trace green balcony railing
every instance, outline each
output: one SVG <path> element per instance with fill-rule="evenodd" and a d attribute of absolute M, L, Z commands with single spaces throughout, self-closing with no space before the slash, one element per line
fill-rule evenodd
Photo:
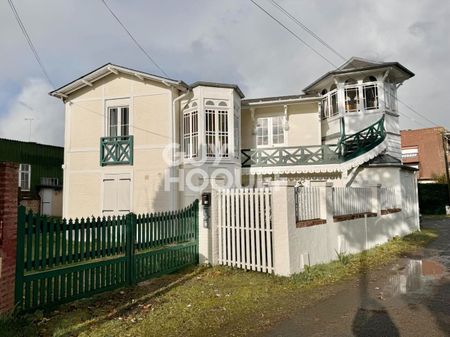
<path fill-rule="evenodd" d="M 246 149 L 241 150 L 241 163 L 242 167 L 256 167 L 279 166 L 330 164 L 339 161 L 338 145 L 319 145 L 317 146 L 278 147 L 274 148 Z"/>
<path fill-rule="evenodd" d="M 284 166 L 305 165 L 338 164 L 354 158 L 374 148 L 384 141 L 386 135 L 384 125 L 384 116 L 381 119 L 372 125 L 354 134 L 347 136 L 343 135 L 338 143 L 333 145 L 302 146 L 290 147 L 259 148 L 257 149 L 241 149 L 241 166 L 245 168 L 252 167 Z"/>
<path fill-rule="evenodd" d="M 133 136 L 115 136 L 113 137 L 102 137 L 100 140 L 100 166 L 113 165 L 133 165 Z"/>

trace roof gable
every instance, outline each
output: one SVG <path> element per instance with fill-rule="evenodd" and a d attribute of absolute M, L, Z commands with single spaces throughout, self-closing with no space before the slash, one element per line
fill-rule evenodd
<path fill-rule="evenodd" d="M 382 64 L 383 63 L 369 60 L 362 58 L 356 57 L 352 57 L 346 62 L 338 68 L 336 69 L 339 70 L 347 70 L 364 68 L 378 66 Z"/>
<path fill-rule="evenodd" d="M 168 78 L 144 72 L 121 66 L 110 63 L 108 63 L 100 67 L 57 89 L 49 93 L 52 96 L 62 98 L 66 98 L 70 94 L 88 86 L 92 86 L 94 82 L 95 82 L 111 74 L 116 74 L 122 73 L 134 76 L 141 80 L 145 79 L 163 83 L 169 86 L 174 86 L 180 89 L 186 89 L 189 87 L 182 81 Z"/>

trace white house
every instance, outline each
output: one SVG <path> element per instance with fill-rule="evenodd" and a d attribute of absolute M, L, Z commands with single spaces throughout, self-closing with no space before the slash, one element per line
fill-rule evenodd
<path fill-rule="evenodd" d="M 215 184 L 232 187 L 265 185 L 269 180 L 287 180 L 305 186 L 319 186 L 331 181 L 336 186 L 364 186 L 379 184 L 387 187 L 400 186 L 403 179 L 408 179 L 414 189 L 415 176 L 413 172 L 402 165 L 401 158 L 397 88 L 414 74 L 397 62 L 375 62 L 354 57 L 338 68 L 323 75 L 296 95 L 247 99 L 237 85 L 207 82 L 186 83 L 111 64 L 99 68 L 50 93 L 65 102 L 65 137 L 63 213 L 65 217 L 78 217 L 159 211 L 179 208 L 198 198 L 201 191 L 209 189 Z"/>

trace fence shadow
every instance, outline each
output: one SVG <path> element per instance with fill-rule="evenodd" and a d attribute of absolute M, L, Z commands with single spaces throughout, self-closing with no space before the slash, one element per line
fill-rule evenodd
<path fill-rule="evenodd" d="M 91 329 L 114 319 L 119 319 L 125 321 L 132 321 L 137 314 L 142 314 L 151 310 L 160 297 L 170 290 L 183 284 L 200 273 L 205 268 L 193 267 L 188 267 L 179 272 L 142 282 L 133 287 L 128 287 L 100 294 L 87 299 L 84 299 L 55 307 L 50 311 L 46 312 L 38 324 L 40 331 L 45 331 L 44 337 L 47 335 L 52 336 L 56 334 L 63 337 L 76 336 Z"/>

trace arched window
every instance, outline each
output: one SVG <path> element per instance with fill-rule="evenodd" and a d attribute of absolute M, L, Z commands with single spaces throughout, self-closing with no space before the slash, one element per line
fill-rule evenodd
<path fill-rule="evenodd" d="M 365 83 L 370 82 L 375 82 L 378 80 L 373 76 L 369 76 L 365 78 L 364 78 L 363 82 Z"/>
<path fill-rule="evenodd" d="M 227 103 L 223 101 L 222 101 L 220 102 L 219 102 L 218 106 L 225 107 L 227 106 Z"/>
<path fill-rule="evenodd" d="M 337 88 L 336 84 L 334 84 L 330 87 L 330 91 L 336 90 Z"/>
<path fill-rule="evenodd" d="M 357 83 L 354 79 L 350 78 L 345 81 L 345 110 L 347 113 L 350 112 L 356 112 L 358 111 L 359 99 L 359 91 L 357 86 L 356 85 Z"/>
<path fill-rule="evenodd" d="M 321 95 L 326 95 L 327 94 L 327 90 L 325 89 L 323 89 L 321 93 Z"/>
<path fill-rule="evenodd" d="M 197 102 L 193 102 L 192 105 L 192 107 L 196 107 L 197 106 Z"/>
<path fill-rule="evenodd" d="M 364 78 L 363 82 L 368 84 L 363 85 L 364 107 L 365 110 L 372 110 L 377 109 L 379 108 L 378 97 L 378 90 L 377 79 L 373 76 L 369 76 L 365 78 Z"/>
<path fill-rule="evenodd" d="M 205 105 L 210 106 L 214 106 L 214 102 L 210 100 L 209 100 L 207 101 L 206 101 Z"/>

